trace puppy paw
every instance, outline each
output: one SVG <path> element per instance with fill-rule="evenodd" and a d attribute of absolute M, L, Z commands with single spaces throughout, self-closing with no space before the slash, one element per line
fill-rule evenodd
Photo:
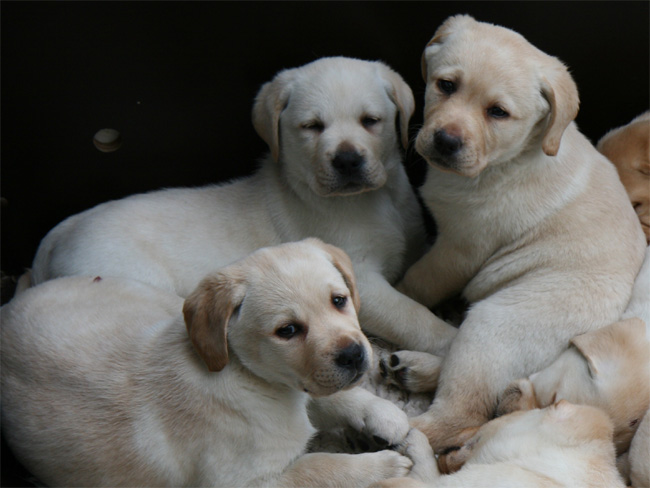
<path fill-rule="evenodd" d="M 377 456 L 378 468 L 380 476 L 385 479 L 389 478 L 404 477 L 408 475 L 413 465 L 413 461 L 409 458 L 395 451 L 389 450 L 384 450 L 373 454 Z"/>
<path fill-rule="evenodd" d="M 372 400 L 361 405 L 357 412 L 357 418 L 351 420 L 351 427 L 355 430 L 365 435 L 368 439 L 369 445 L 384 448 L 402 443 L 408 434 L 410 429 L 408 417 L 404 411 L 388 400 L 373 396 Z"/>
<path fill-rule="evenodd" d="M 380 374 L 386 383 L 416 393 L 426 393 L 435 391 L 437 386 L 440 373 L 440 367 L 442 362 L 442 358 L 427 353 L 412 351 L 399 351 L 392 354 L 387 358 L 382 358 L 379 363 Z"/>
<path fill-rule="evenodd" d="M 538 407 L 532 382 L 527 379 L 519 379 L 512 382 L 503 392 L 497 406 L 496 417 L 502 416 L 515 411 L 522 410 L 530 410 Z"/>
<path fill-rule="evenodd" d="M 426 436 L 421 432 L 416 429 L 411 429 L 405 441 L 398 447 L 398 451 L 413 461 L 413 465 L 408 477 L 424 482 L 430 482 L 439 477 L 440 474 L 433 451 Z"/>

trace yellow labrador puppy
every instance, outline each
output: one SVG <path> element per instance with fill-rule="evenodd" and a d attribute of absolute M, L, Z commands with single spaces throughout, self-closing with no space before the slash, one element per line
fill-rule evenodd
<path fill-rule="evenodd" d="M 453 464 L 452 474 L 441 476 L 437 474 L 426 482 L 404 479 L 385 480 L 372 486 L 381 488 L 426 487 L 446 488 L 459 487 L 465 488 L 502 487 L 551 488 L 621 488 L 625 486 L 616 469 L 612 441 L 612 424 L 605 413 L 593 407 L 572 404 L 564 400 L 544 409 L 515 412 L 484 424 L 463 448 L 444 457 L 446 462 Z"/>
<path fill-rule="evenodd" d="M 359 299 L 349 257 L 340 250 L 314 239 L 261 250 L 205 278 L 186 300 L 141 282 L 117 278 L 65 277 L 28 289 L 2 308 L 2 430 L 14 452 L 30 471 L 47 485 L 82 486 L 363 486 L 383 478 L 407 475 L 412 461 L 391 450 L 356 455 L 320 453 L 305 454 L 306 444 L 314 432 L 307 410 L 308 396 L 326 396 L 354 386 L 369 366 L 371 348 L 358 323 Z M 359 402 L 349 407 L 366 412 L 369 406 Z"/>
<path fill-rule="evenodd" d="M 621 180 L 627 191 L 633 206 L 638 216 L 646 236 L 647 243 L 650 244 L 650 111 L 637 117 L 625 126 L 614 129 L 601 138 L 597 145 L 598 150 L 610 159 L 617 168 Z"/>
<path fill-rule="evenodd" d="M 345 250 L 353 260 L 364 305 L 360 318 L 364 330 L 406 348 L 419 348 L 431 352 L 444 352 L 457 331 L 434 316 L 426 307 L 403 295 L 391 286 L 423 252 L 424 234 L 421 211 L 402 164 L 399 130 L 404 147 L 408 141 L 408 123 L 415 107 L 411 90 L 399 75 L 383 63 L 338 57 L 320 59 L 301 67 L 282 71 L 259 90 L 253 109 L 253 125 L 271 151 L 255 175 L 222 185 L 193 189 L 170 189 L 109 202 L 64 220 L 43 239 L 33 263 L 32 284 L 57 277 L 81 274 L 134 278 L 187 296 L 205 274 L 262 247 L 316 236 Z"/>
<path fill-rule="evenodd" d="M 626 452 L 643 416 L 650 405 L 650 347 L 645 324 L 641 319 L 632 318 L 577 336 L 571 340 L 571 347 L 564 351 L 551 365 L 527 379 L 516 380 L 505 391 L 496 412 L 500 415 L 516 410 L 544 407 L 563 399 L 576 403 L 585 404 L 597 407 L 609 414 L 614 424 L 614 438 L 618 455 Z"/>
<path fill-rule="evenodd" d="M 423 71 L 427 82 L 424 124 L 417 137 L 416 148 L 431 166 L 421 192 L 438 225 L 439 235 L 432 249 L 410 268 L 397 289 L 429 307 L 460 292 L 471 306 L 442 364 L 436 396 L 429 411 L 413 420 L 412 425 L 426 433 L 437 452 L 462 444 L 476 429 L 494 415 L 499 394 L 514 380 L 541 370 L 559 355 L 572 337 L 618 321 L 629 298 L 645 250 L 643 233 L 613 165 L 594 148 L 572 122 L 578 111 L 578 90 L 562 62 L 540 51 L 512 30 L 476 21 L 468 16 L 455 16 L 443 23 L 423 52 Z"/>

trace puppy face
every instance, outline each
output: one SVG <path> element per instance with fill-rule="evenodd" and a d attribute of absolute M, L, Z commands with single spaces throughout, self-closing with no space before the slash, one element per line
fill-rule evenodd
<path fill-rule="evenodd" d="M 254 375 L 270 383 L 281 384 L 317 396 L 330 394 L 355 384 L 368 369 L 372 353 L 368 342 L 360 329 L 356 314 L 359 306 L 359 300 L 350 260 L 343 251 L 310 238 L 305 241 L 264 249 L 204 280 L 185 303 L 184 312 L 189 333 L 196 350 L 211 370 L 218 371 L 224 368 L 233 356 Z"/>
<path fill-rule="evenodd" d="M 620 178 L 627 191 L 633 206 L 638 216 L 645 234 L 647 242 L 650 243 L 650 111 L 634 119 L 630 124 L 612 131 L 605 135 L 599 142 L 597 147 L 599 151 L 612 161 L 617 168 Z"/>
<path fill-rule="evenodd" d="M 572 402 L 596 406 L 607 412 L 614 423 L 614 438 L 618 452 L 624 452 L 628 447 L 642 417 L 650 402 L 650 344 L 647 337 L 645 323 L 639 319 L 631 318 L 592 332 L 578 336 L 572 340 L 572 346 L 562 354 L 549 367 L 530 377 L 537 400 L 542 407 L 563 399 Z"/>
<path fill-rule="evenodd" d="M 300 68 L 286 70 L 278 74 L 274 80 L 264 85 L 257 97 L 253 112 L 254 125 L 259 134 L 269 145 L 273 158 L 283 164 L 289 184 L 305 186 L 319 196 L 351 195 L 380 188 L 387 180 L 386 165 L 394 160 L 398 146 L 395 122 L 398 113 L 404 146 L 408 137 L 408 121 L 414 109 L 412 92 L 399 75 L 381 63 L 345 58 L 323 58 Z"/>
<path fill-rule="evenodd" d="M 432 166 L 474 178 L 488 166 L 506 162 L 527 151 L 543 149 L 546 154 L 553 155 L 557 153 L 562 133 L 577 113 L 578 103 L 577 90 L 566 69 L 559 61 L 538 50 L 517 33 L 501 27 L 478 22 L 467 16 L 455 16 L 447 20 L 438 30 L 423 53 L 423 73 L 427 86 L 425 95 L 424 124 L 416 139 L 416 149 Z"/>

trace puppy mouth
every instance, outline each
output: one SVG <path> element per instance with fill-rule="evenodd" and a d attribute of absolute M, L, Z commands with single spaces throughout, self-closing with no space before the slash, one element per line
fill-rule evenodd
<path fill-rule="evenodd" d="M 327 197 L 332 196 L 351 196 L 379 189 L 380 185 L 374 184 L 364 178 L 340 177 L 334 182 L 328 182 L 322 185 L 319 193 L 323 196 Z"/>
<path fill-rule="evenodd" d="M 368 360 L 353 368 L 345 368 L 344 370 L 337 368 L 333 370 L 317 371 L 307 381 L 302 383 L 302 390 L 307 393 L 315 397 L 331 395 L 337 392 L 351 388 L 361 381 L 369 368 Z"/>

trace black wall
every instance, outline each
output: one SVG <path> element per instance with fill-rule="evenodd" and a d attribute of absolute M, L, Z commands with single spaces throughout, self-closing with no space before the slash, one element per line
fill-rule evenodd
<path fill-rule="evenodd" d="M 1 2 L 2 113 L 2 230 L 1 267 L 5 273 L 17 274 L 30 265 L 38 243 L 49 229 L 66 217 L 107 200 L 163 187 L 200 185 L 250 173 L 267 148 L 250 125 L 251 103 L 259 87 L 281 69 L 298 66 L 323 56 L 336 55 L 383 60 L 400 73 L 414 90 L 417 106 L 411 130 L 414 134 L 421 119 L 424 85 L 420 73 L 420 54 L 439 24 L 449 15 L 466 12 L 481 20 L 500 24 L 518 31 L 539 48 L 562 59 L 570 67 L 581 94 L 580 128 L 594 142 L 610 128 L 624 124 L 649 107 L 649 2 L 436 2 L 13 2 Z M 122 149 L 110 154 L 101 153 L 91 144 L 94 133 L 105 126 L 120 130 L 124 138 Z M 421 180 L 424 163 L 410 150 L 406 165 L 416 184 Z"/>
<path fill-rule="evenodd" d="M 339 55 L 382 60 L 400 72 L 415 92 L 417 106 L 411 129 L 414 133 L 421 118 L 424 85 L 420 73 L 420 53 L 440 23 L 451 14 L 464 13 L 514 29 L 543 50 L 562 59 L 570 67 L 581 94 L 580 128 L 594 142 L 610 128 L 625 123 L 649 107 L 649 2 L 637 2 L 137 2 L 2 2 L 2 271 L 15 274 L 30 265 L 38 243 L 48 230 L 64 218 L 106 200 L 162 187 L 200 185 L 250 173 L 267 148 L 250 125 L 251 103 L 259 87 L 281 69 L 298 66 L 322 56 Z M 93 133 L 106 126 L 122 131 L 123 147 L 112 154 L 100 153 L 92 144 Z M 416 184 L 422 176 L 423 162 L 410 150 L 406 165 Z"/>

